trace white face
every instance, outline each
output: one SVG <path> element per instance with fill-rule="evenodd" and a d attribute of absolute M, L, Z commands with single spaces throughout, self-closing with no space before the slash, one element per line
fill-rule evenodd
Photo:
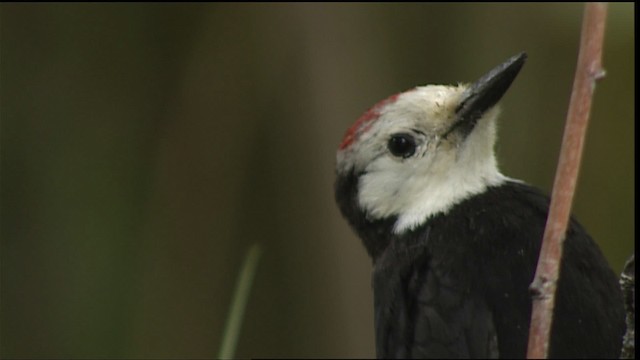
<path fill-rule="evenodd" d="M 456 119 L 455 110 L 466 86 L 430 86 L 416 88 L 401 94 L 378 107 L 374 107 L 375 113 L 369 113 L 371 120 L 359 124 L 359 129 L 354 130 L 353 138 L 337 152 L 337 167 L 339 172 L 354 171 L 362 174 L 359 179 L 358 202 L 369 218 L 376 219 L 399 216 L 393 231 L 400 233 L 424 223 L 430 216 L 442 212 L 473 194 L 481 192 L 489 186 L 499 184 L 506 179 L 498 171 L 493 151 L 495 136 L 495 122 L 498 112 L 496 108 L 487 111 L 466 138 L 456 131 L 444 136 Z M 389 148 L 390 138 L 404 137 L 415 145 L 415 151 L 401 154 Z"/>

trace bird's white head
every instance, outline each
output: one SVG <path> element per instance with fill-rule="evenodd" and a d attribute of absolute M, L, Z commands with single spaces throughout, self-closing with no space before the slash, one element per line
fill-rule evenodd
<path fill-rule="evenodd" d="M 499 184 L 507 179 L 498 171 L 493 149 L 496 137 L 496 120 L 499 110 L 495 105 L 506 91 L 524 63 L 527 56 L 523 53 L 511 58 L 491 71 L 473 84 L 452 86 L 431 85 L 418 87 L 383 100 L 363 114 L 347 132 L 337 152 L 337 177 L 351 176 L 357 178 L 354 201 L 368 220 L 395 218 L 394 233 L 401 233 L 421 225 L 433 215 L 447 212 L 452 206 L 473 195 L 484 191 L 487 187 Z"/>

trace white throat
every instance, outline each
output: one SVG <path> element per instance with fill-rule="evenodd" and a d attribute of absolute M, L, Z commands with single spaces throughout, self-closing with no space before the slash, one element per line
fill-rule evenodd
<path fill-rule="evenodd" d="M 398 218 L 393 229 L 394 233 L 401 233 L 423 224 L 432 216 L 442 213 L 446 214 L 452 207 L 469 198 L 485 191 L 489 187 L 499 185 L 508 179 L 497 170 L 494 158 L 481 165 L 476 163 L 474 175 L 469 177 L 469 169 L 456 168 L 445 177 L 433 177 L 425 181 L 418 179 L 407 179 L 407 185 L 416 189 L 416 193 L 410 198 L 400 200 L 403 204 L 404 210 L 398 214 Z"/>

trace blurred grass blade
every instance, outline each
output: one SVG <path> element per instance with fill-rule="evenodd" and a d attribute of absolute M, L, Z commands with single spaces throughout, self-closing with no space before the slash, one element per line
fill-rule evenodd
<path fill-rule="evenodd" d="M 232 359 L 234 356 L 239 335 L 246 306 L 250 293 L 253 280 L 261 252 L 260 244 L 254 244 L 248 251 L 236 283 L 235 289 L 222 338 L 221 346 L 218 355 L 218 359 Z"/>

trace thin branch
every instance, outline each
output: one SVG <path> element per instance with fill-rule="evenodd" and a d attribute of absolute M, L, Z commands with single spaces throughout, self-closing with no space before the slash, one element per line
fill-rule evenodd
<path fill-rule="evenodd" d="M 601 66 L 601 58 L 607 9 L 607 3 L 586 3 L 585 8 L 578 60 L 556 176 L 554 182 L 550 207 L 541 250 L 534 280 L 530 287 L 533 294 L 533 304 L 527 358 L 546 358 L 548 354 L 549 336 L 550 332 L 563 243 L 566 231 L 582 155 L 582 152 L 596 80 L 605 76 Z"/>

